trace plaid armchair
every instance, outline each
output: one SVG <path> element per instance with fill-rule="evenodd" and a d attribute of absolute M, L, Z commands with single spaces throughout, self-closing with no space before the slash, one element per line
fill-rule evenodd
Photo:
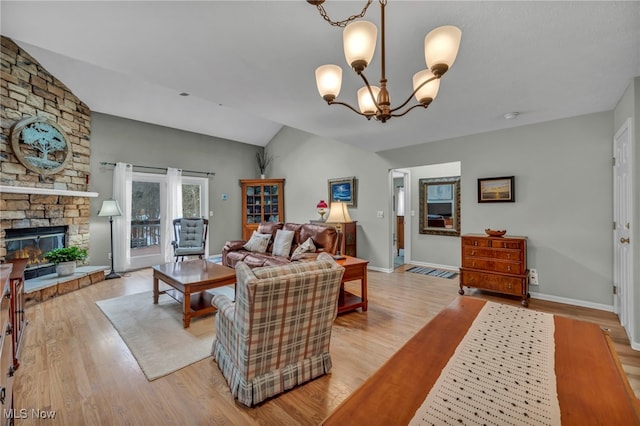
<path fill-rule="evenodd" d="M 329 372 L 332 366 L 329 348 L 332 326 L 337 314 L 337 306 L 340 284 L 344 271 L 328 254 L 322 253 L 314 262 L 295 262 L 283 266 L 263 267 L 251 269 L 243 261 L 236 264 L 236 302 L 231 302 L 225 295 L 216 295 L 212 302 L 218 309 L 216 317 L 216 333 L 212 347 L 212 354 L 229 385 L 233 396 L 242 404 L 250 406 Z"/>

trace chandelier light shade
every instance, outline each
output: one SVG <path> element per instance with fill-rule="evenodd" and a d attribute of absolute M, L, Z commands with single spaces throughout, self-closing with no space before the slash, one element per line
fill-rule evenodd
<path fill-rule="evenodd" d="M 348 64 L 358 73 L 363 71 L 371 61 L 375 51 L 377 36 L 377 28 L 373 23 L 366 21 L 355 21 L 346 26 L 343 32 L 343 42 L 345 57 Z"/>
<path fill-rule="evenodd" d="M 427 105 L 433 101 L 437 95 L 440 84 L 440 79 L 433 79 L 434 75 L 430 70 L 426 69 L 418 72 L 413 77 L 413 85 L 415 93 L 415 97 L 419 103 Z M 426 81 L 426 84 L 421 84 Z"/>
<path fill-rule="evenodd" d="M 396 107 L 392 107 L 385 71 L 386 64 L 385 37 L 385 8 L 388 0 L 379 0 L 381 11 L 381 74 L 379 87 L 370 85 L 363 72 L 371 62 L 375 51 L 378 34 L 377 26 L 370 22 L 356 19 L 363 17 L 372 1 L 368 0 L 361 13 L 350 17 L 342 21 L 333 21 L 329 19 L 323 6 L 324 0 L 307 0 L 307 2 L 317 7 L 322 17 L 334 26 L 344 27 L 343 34 L 343 44 L 346 62 L 364 81 L 365 86 L 357 91 L 358 109 L 345 102 L 336 100 L 342 83 L 342 69 L 336 65 L 325 65 L 316 69 L 316 81 L 320 95 L 330 105 L 336 104 L 344 106 L 369 119 L 373 118 L 384 123 L 393 117 L 399 117 L 418 107 L 427 108 L 435 98 L 439 90 L 441 77 L 451 68 L 458 54 L 462 33 L 457 26 L 443 26 L 430 31 L 425 38 L 424 49 L 427 70 L 417 72 L 413 78 L 413 91 L 403 103 Z M 418 103 L 408 106 L 414 96 Z"/>
<path fill-rule="evenodd" d="M 366 114 L 375 114 L 376 108 L 376 102 L 373 100 L 377 98 L 380 91 L 380 88 L 376 86 L 369 86 L 371 87 L 364 86 L 358 90 L 357 95 L 359 108 L 361 113 Z M 369 92 L 369 88 L 373 94 L 373 98 Z"/>
<path fill-rule="evenodd" d="M 315 72 L 316 76 L 317 87 L 320 94 L 326 101 L 333 101 L 338 95 L 341 89 L 342 77 L 342 70 L 339 66 L 330 64 L 318 67 Z"/>
<path fill-rule="evenodd" d="M 458 52 L 462 34 L 461 30 L 454 26 L 444 26 L 432 30 L 425 38 L 424 47 L 426 66 L 432 70 L 434 74 L 440 76 L 452 66 L 456 58 Z M 442 70 L 444 64 L 446 68 Z"/>

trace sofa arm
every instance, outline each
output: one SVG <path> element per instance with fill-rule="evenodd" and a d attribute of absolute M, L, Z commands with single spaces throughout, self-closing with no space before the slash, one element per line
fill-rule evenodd
<path fill-rule="evenodd" d="M 243 240 L 233 240 L 231 241 L 226 241 L 224 246 L 223 247 L 223 251 L 232 251 L 242 249 L 244 245 L 245 245 L 247 241 Z"/>

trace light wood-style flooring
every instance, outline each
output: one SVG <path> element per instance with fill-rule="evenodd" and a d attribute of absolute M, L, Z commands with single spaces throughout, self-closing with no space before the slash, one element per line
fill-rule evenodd
<path fill-rule="evenodd" d="M 14 403 L 16 409 L 56 410 L 55 420 L 38 420 L 31 418 L 19 420 L 18 424 L 83 425 L 317 425 L 426 323 L 457 296 L 458 280 L 438 278 L 404 272 L 402 267 L 391 274 L 369 271 L 369 310 L 363 314 L 360 310 L 338 316 L 333 329 L 331 348 L 333 367 L 331 373 L 252 408 L 241 406 L 232 399 L 225 380 L 211 357 L 149 383 L 131 353 L 95 302 L 101 300 L 153 289 L 151 268 L 133 272 L 120 279 L 106 281 L 27 308 L 26 313 L 29 322 L 21 355 L 21 364 L 15 376 Z M 619 357 L 636 395 L 640 395 L 640 353 L 632 350 L 616 315 L 607 312 L 532 299 L 529 308 L 597 323 L 610 330 Z M 518 305 L 519 300 L 472 291 L 471 296 Z M 358 283 L 347 283 L 349 290 L 358 293 Z M 215 327 L 212 316 L 193 320 L 208 321 Z"/>

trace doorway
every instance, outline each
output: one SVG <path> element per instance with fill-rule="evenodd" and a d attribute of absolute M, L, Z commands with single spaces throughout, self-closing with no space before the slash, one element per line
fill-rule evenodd
<path fill-rule="evenodd" d="M 408 261 L 407 250 L 408 246 L 410 246 L 410 242 L 407 237 L 411 233 L 407 232 L 410 226 L 406 212 L 410 211 L 409 197 L 408 195 L 410 188 L 409 171 L 397 169 L 391 171 L 393 185 L 392 194 L 393 206 L 392 235 L 393 269 L 403 266 Z"/>

